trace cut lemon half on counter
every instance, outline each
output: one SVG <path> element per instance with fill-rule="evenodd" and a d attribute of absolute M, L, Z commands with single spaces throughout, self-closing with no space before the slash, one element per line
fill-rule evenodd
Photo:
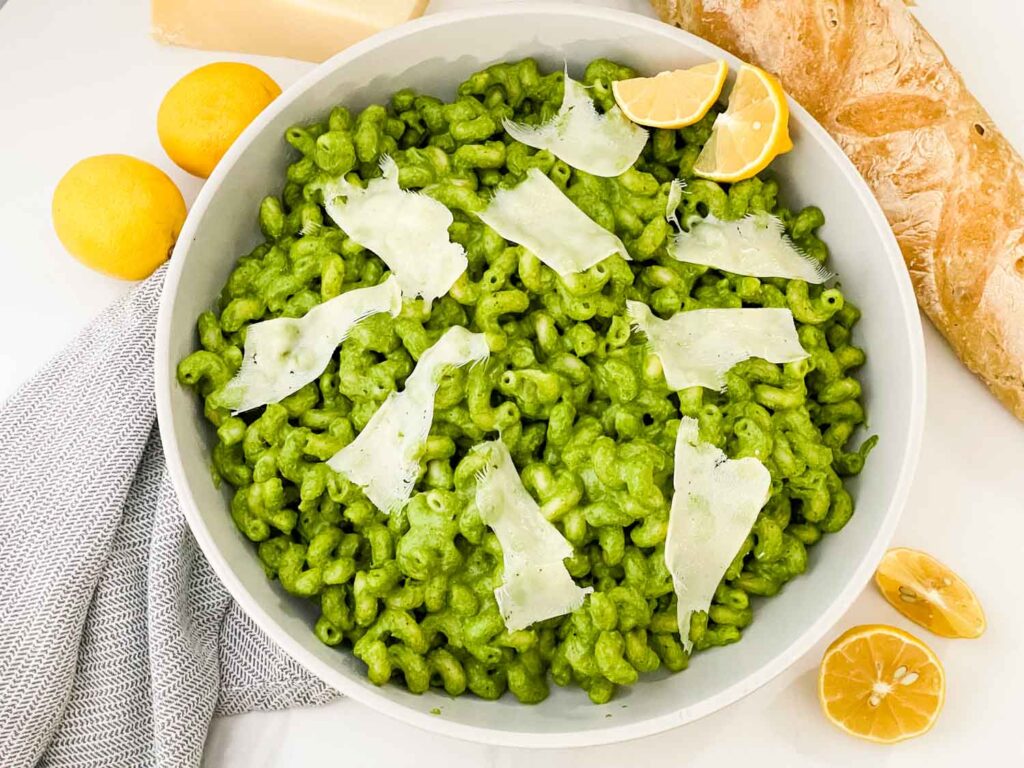
<path fill-rule="evenodd" d="M 933 651 L 919 639 L 895 627 L 883 625 L 864 625 L 853 628 L 842 635 L 827 649 L 820 665 L 818 685 L 819 698 L 826 717 L 839 728 L 855 736 L 879 743 L 897 742 L 923 734 L 933 726 L 943 706 L 945 695 L 944 671 Z"/>
<path fill-rule="evenodd" d="M 977 638 L 986 630 L 986 619 L 979 601 L 966 582 L 947 566 L 924 552 L 905 548 L 893 548 L 886 553 L 875 574 L 875 582 L 885 599 L 904 616 L 940 636 L 954 638 Z"/>
<path fill-rule="evenodd" d="M 728 66 L 724 59 L 690 68 L 662 72 L 652 77 L 640 77 L 612 82 L 612 89 L 616 102 L 624 114 L 635 123 L 653 128 L 676 129 L 691 125 L 699 121 L 711 108 L 719 97 L 728 74 Z"/>
<path fill-rule="evenodd" d="M 726 111 L 719 115 L 715 122 L 712 133 L 694 164 L 694 174 L 708 179 L 723 182 L 735 182 L 752 177 L 768 166 L 775 157 L 792 149 L 788 128 L 789 112 L 785 94 L 777 79 L 760 68 L 745 63 L 740 69 L 730 95 Z"/>

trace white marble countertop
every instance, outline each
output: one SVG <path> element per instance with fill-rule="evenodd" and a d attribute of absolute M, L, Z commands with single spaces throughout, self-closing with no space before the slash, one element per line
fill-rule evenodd
<path fill-rule="evenodd" d="M 979 641 L 952 641 L 926 636 L 946 666 L 949 698 L 935 730 L 920 739 L 889 748 L 853 741 L 826 723 L 819 713 L 813 683 L 823 643 L 776 680 L 744 700 L 704 720 L 655 737 L 608 747 L 533 753 L 456 741 L 414 730 L 347 700 L 318 709 L 244 715 L 215 721 L 207 746 L 206 764 L 251 768 L 304 765 L 397 766 L 517 766 L 528 762 L 534 768 L 632 764 L 685 766 L 730 765 L 754 758 L 759 767 L 874 765 L 901 768 L 951 766 L 984 759 L 994 765 L 1024 765 L 1024 655 L 1019 651 L 1024 625 L 1017 584 L 1024 559 L 1024 431 L 958 363 L 931 327 L 927 327 L 928 411 L 923 454 L 914 487 L 894 543 L 924 549 L 956 567 L 975 589 L 988 610 L 989 632 Z M 171 174 L 190 202 L 202 183 L 178 170 L 163 154 L 155 133 L 155 111 L 166 89 L 186 71 L 224 55 L 160 47 L 148 38 L 148 3 L 142 0 L 10 0 L 0 11 L 0 300 L 0 399 L 8 394 L 129 285 L 86 271 L 63 251 L 50 226 L 50 196 L 59 177 L 79 158 L 100 152 L 126 152 L 150 160 Z M 1024 5 L 1012 0 L 920 0 L 917 12 L 1011 140 L 1024 149 L 1024 100 L 1015 78 L 1024 68 Z M 911 628 L 869 587 L 832 634 L 860 622 L 887 622 Z M 262 66 L 285 87 L 309 69 L 308 64 L 288 60 L 233 56 Z M 606 0 L 598 3 L 649 14 L 646 0 Z M 433 0 L 432 11 L 473 5 L 477 0 Z"/>

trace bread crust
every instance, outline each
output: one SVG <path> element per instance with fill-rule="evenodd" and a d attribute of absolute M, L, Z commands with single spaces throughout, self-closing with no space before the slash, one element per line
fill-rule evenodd
<path fill-rule="evenodd" d="M 963 361 L 1019 419 L 1024 419 L 1024 161 L 999 131 L 942 51 L 901 0 L 651 0 L 663 19 L 678 25 L 778 75 L 788 93 L 809 110 L 845 151 L 872 188 L 899 242 L 921 306 Z"/>

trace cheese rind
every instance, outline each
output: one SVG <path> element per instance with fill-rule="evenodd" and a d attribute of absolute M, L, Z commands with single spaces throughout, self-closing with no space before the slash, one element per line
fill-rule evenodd
<path fill-rule="evenodd" d="M 347 47 L 382 30 L 422 15 L 429 0 L 266 0 L 151 0 L 152 34 L 161 43 L 210 50 L 233 51 L 321 62 Z"/>
<path fill-rule="evenodd" d="M 625 246 L 619 238 L 598 224 L 579 208 L 540 170 L 531 167 L 523 181 L 514 187 L 497 191 L 487 208 L 477 216 L 504 238 L 527 248 L 542 262 L 564 277 L 588 269 L 616 252 L 626 260 L 630 258 Z"/>
<path fill-rule="evenodd" d="M 716 589 L 753 526 L 761 509 L 769 498 L 771 478 L 767 469 L 757 458 L 728 459 L 724 453 L 712 444 L 699 442 L 698 422 L 690 417 L 683 417 L 676 440 L 674 466 L 674 491 L 665 546 L 665 564 L 672 577 L 677 599 L 677 617 L 681 640 L 687 652 L 693 647 L 689 635 L 690 619 L 693 613 L 709 609 Z"/>
<path fill-rule="evenodd" d="M 627 315 L 635 330 L 646 335 L 651 351 L 660 359 L 667 384 L 676 391 L 697 385 L 720 391 L 724 386 L 726 373 L 736 364 L 749 358 L 761 358 L 774 363 L 796 362 L 809 356 L 800 344 L 791 310 L 779 308 L 703 309 L 679 312 L 666 321 L 654 316 L 647 303 L 627 300 Z"/>
<path fill-rule="evenodd" d="M 476 450 L 486 456 L 487 464 L 477 479 L 475 500 L 481 519 L 492 528 L 502 547 L 504 568 L 503 583 L 493 591 L 507 629 L 513 631 L 523 629 L 538 621 L 569 613 L 577 609 L 593 589 L 577 586 L 562 561 L 573 554 L 573 547 L 544 516 L 540 508 L 523 484 L 506 446 L 499 440 L 480 445 Z"/>

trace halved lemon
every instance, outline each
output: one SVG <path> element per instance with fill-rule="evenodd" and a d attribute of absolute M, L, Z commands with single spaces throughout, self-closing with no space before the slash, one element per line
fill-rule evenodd
<path fill-rule="evenodd" d="M 727 109 L 716 119 L 712 134 L 694 164 L 694 174 L 714 181 L 735 182 L 752 177 L 768 166 L 775 157 L 792 149 L 788 128 L 789 112 L 785 94 L 777 79 L 760 68 L 745 63 L 740 69 L 729 97 Z"/>
<path fill-rule="evenodd" d="M 906 548 L 893 548 L 886 553 L 875 574 L 876 585 L 888 602 L 907 618 L 941 636 L 953 638 L 977 638 L 986 630 L 986 619 L 979 601 L 966 582 L 947 566 L 926 553 Z"/>
<path fill-rule="evenodd" d="M 897 742 L 923 734 L 933 726 L 943 706 L 945 695 L 944 671 L 933 651 L 919 639 L 895 627 L 883 625 L 864 625 L 855 627 L 840 636 L 825 652 L 819 669 L 818 694 L 826 717 L 839 728 L 855 736 L 879 743 Z"/>
<path fill-rule="evenodd" d="M 624 114 L 633 122 L 646 126 L 667 129 L 681 128 L 698 122 L 711 108 L 719 97 L 728 74 L 728 66 L 724 59 L 690 68 L 662 72 L 652 77 L 627 79 L 613 82 L 612 89 L 616 102 Z"/>

